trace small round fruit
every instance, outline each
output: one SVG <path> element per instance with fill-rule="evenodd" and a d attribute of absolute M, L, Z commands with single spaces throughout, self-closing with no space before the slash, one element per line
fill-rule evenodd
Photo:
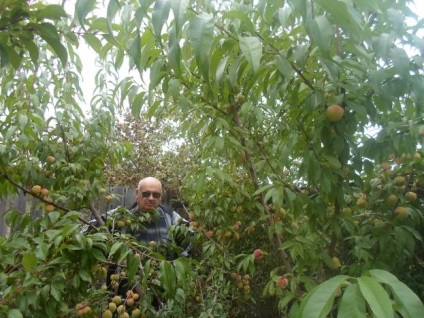
<path fill-rule="evenodd" d="M 416 201 L 417 197 L 417 194 L 415 192 L 409 191 L 405 194 L 405 197 L 406 201 L 411 202 L 412 202 Z"/>
<path fill-rule="evenodd" d="M 55 157 L 50 155 L 51 156 L 47 156 L 46 161 L 47 159 L 47 162 L 51 164 L 55 162 L 56 158 L 55 160 Z"/>
<path fill-rule="evenodd" d="M 138 300 L 139 298 L 140 297 L 138 293 L 133 293 L 132 297 L 134 300 Z"/>
<path fill-rule="evenodd" d="M 206 237 L 208 238 L 212 238 L 213 236 L 213 231 L 209 230 L 211 231 L 207 231 L 205 234 Z"/>
<path fill-rule="evenodd" d="M 137 308 L 133 310 L 131 314 L 131 317 L 133 318 L 137 318 L 141 316 L 141 312 L 140 309 Z"/>
<path fill-rule="evenodd" d="M 107 202 L 111 202 L 113 200 L 113 196 L 111 195 L 107 195 L 105 198 Z"/>
<path fill-rule="evenodd" d="M 361 197 L 362 198 L 359 198 L 356 202 L 356 206 L 360 207 L 361 208 L 365 207 L 367 203 L 365 199 Z"/>
<path fill-rule="evenodd" d="M 43 196 L 47 196 L 49 194 L 49 190 L 45 188 L 43 188 L 40 190 L 40 194 Z"/>
<path fill-rule="evenodd" d="M 127 298 L 126 303 L 127 306 L 133 306 L 135 302 L 136 301 L 132 298 Z"/>
<path fill-rule="evenodd" d="M 151 241 L 148 243 L 151 248 L 156 248 L 158 244 L 156 243 L 158 242 L 151 240 L 153 241 Z"/>
<path fill-rule="evenodd" d="M 396 216 L 400 218 L 401 219 L 405 219 L 409 214 L 408 210 L 404 207 L 397 207 L 394 212 Z"/>
<path fill-rule="evenodd" d="M 117 313 L 120 314 L 124 312 L 125 312 L 125 306 L 123 305 L 119 305 L 117 309 Z"/>
<path fill-rule="evenodd" d="M 116 311 L 117 307 L 117 304 L 115 302 L 111 302 L 108 304 L 108 308 L 112 313 Z"/>
<path fill-rule="evenodd" d="M 288 281 L 286 277 L 282 276 L 280 276 L 276 284 L 277 286 L 277 287 L 285 289 L 288 285 Z"/>
<path fill-rule="evenodd" d="M 418 134 L 422 137 L 424 137 L 424 125 L 420 125 L 418 129 Z"/>
<path fill-rule="evenodd" d="M 264 254 L 262 250 L 260 249 L 255 249 L 253 253 L 255 260 L 261 260 L 264 256 Z"/>
<path fill-rule="evenodd" d="M 110 310 L 105 310 L 102 315 L 102 318 L 112 318 L 113 314 Z"/>
<path fill-rule="evenodd" d="M 125 226 L 125 222 L 122 220 L 118 220 L 116 223 L 119 228 L 123 228 Z"/>
<path fill-rule="evenodd" d="M 40 194 L 42 187 L 39 185 L 35 185 L 31 188 L 31 192 L 35 194 Z"/>
<path fill-rule="evenodd" d="M 395 194 L 391 194 L 387 199 L 387 204 L 390 206 L 395 206 L 397 203 L 398 202 L 398 198 Z"/>
<path fill-rule="evenodd" d="M 49 204 L 47 205 L 46 205 L 44 209 L 46 213 L 49 213 L 53 211 L 54 210 L 54 206 L 50 204 Z"/>
<path fill-rule="evenodd" d="M 328 107 L 327 108 L 325 112 L 326 116 L 326 118 L 331 122 L 338 122 L 343 117 L 344 113 L 344 109 L 340 105 L 334 104 Z"/>
<path fill-rule="evenodd" d="M 99 190 L 99 194 L 106 194 L 107 190 L 106 192 L 106 189 L 102 188 L 100 189 Z"/>
<path fill-rule="evenodd" d="M 400 186 L 404 185 L 406 180 L 405 177 L 402 176 L 398 176 L 394 178 L 394 184 L 398 186 Z"/>
<path fill-rule="evenodd" d="M 91 312 L 91 308 L 89 306 L 86 306 L 80 310 L 84 313 L 82 314 L 85 315 Z"/>
<path fill-rule="evenodd" d="M 382 163 L 382 167 L 384 171 L 385 169 L 385 171 L 390 169 L 391 167 L 390 163 L 386 162 Z"/>
<path fill-rule="evenodd" d="M 112 298 L 112 302 L 116 304 L 117 305 L 121 304 L 122 300 L 120 296 L 117 295 Z"/>
<path fill-rule="evenodd" d="M 337 268 L 341 267 L 341 263 L 339 258 L 337 257 L 333 257 L 331 263 L 331 268 L 334 269 L 339 269 Z"/>

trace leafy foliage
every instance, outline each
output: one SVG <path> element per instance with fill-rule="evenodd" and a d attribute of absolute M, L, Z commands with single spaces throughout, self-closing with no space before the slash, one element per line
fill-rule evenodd
<path fill-rule="evenodd" d="M 220 317 L 279 315 L 292 317 L 327 316 L 422 316 L 422 260 L 424 164 L 423 78 L 422 23 L 406 1 L 246 1 L 109 1 L 104 17 L 95 10 L 97 2 L 78 0 L 75 7 L 75 20 L 67 21 L 62 8 L 9 0 L 0 8 L 1 20 L 19 27 L 3 33 L 0 43 L 3 66 L 1 104 L 5 119 L 1 127 L 1 193 L 7 194 L 20 189 L 64 213 L 53 212 L 35 221 L 11 211 L 8 222 L 15 229 L 9 238 L 1 240 L 3 291 L 0 310 L 12 317 L 23 315 L 73 315 L 72 307 L 79 302 L 77 314 L 96 316 L 103 313 L 112 296 L 96 285 L 91 265 L 111 263 L 121 268 L 125 259 L 128 278 L 146 294 L 137 304 L 147 316 Z M 182 184 L 182 197 L 190 206 L 189 221 L 196 236 L 191 262 L 179 259 L 171 263 L 150 246 L 140 245 L 129 237 L 100 232 L 83 234 L 75 226 L 89 213 L 96 214 L 96 203 L 105 198 L 101 193 L 104 164 L 124 163 L 111 175 L 130 170 L 128 164 L 144 168 L 139 159 L 123 160 L 131 150 L 111 139 L 117 108 L 127 103 L 133 115 L 146 114 L 158 122 L 173 124 L 191 154 L 190 171 L 185 174 L 185 151 L 170 159 L 163 155 L 155 158 L 169 162 L 177 161 L 175 174 L 162 170 L 164 178 L 185 176 L 172 184 Z M 86 122 L 78 105 L 80 60 L 73 50 L 79 38 L 71 33 L 80 34 L 97 54 L 104 68 L 97 78 L 98 92 L 91 105 L 97 116 Z M 132 140 L 136 150 L 157 152 L 123 129 L 114 138 Z M 120 80 L 115 72 L 126 64 L 148 83 L 142 85 L 132 76 Z M 34 183 L 51 190 L 47 198 L 30 191 Z M 335 103 L 342 108 L 342 116 L 327 113 Z M 29 22 L 37 37 L 24 41 Z M 153 299 L 168 300 L 158 311 L 154 308 Z M 40 294 L 37 300 L 28 291 L 36 286 Z M 54 110 L 54 116 L 44 119 L 45 110 Z M 22 291 L 24 301 L 12 298 Z M 137 261 L 136 253 L 146 256 Z M 43 159 L 55 155 L 53 162 Z"/>

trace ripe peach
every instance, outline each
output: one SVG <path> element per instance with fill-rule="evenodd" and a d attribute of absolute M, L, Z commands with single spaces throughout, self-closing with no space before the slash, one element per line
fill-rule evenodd
<path fill-rule="evenodd" d="M 261 260 L 264 256 L 264 254 L 262 250 L 260 249 L 255 249 L 253 253 L 255 260 Z"/>
<path fill-rule="evenodd" d="M 49 213 L 53 211 L 54 210 L 54 206 L 50 204 L 49 204 L 47 205 L 46 205 L 44 209 L 46 213 Z"/>
<path fill-rule="evenodd" d="M 286 277 L 282 276 L 280 276 L 279 279 L 276 284 L 277 286 L 277 287 L 285 289 L 288 285 L 288 281 Z"/>
<path fill-rule="evenodd" d="M 31 192 L 35 194 L 40 194 L 42 187 L 39 185 L 35 185 L 31 188 Z"/>
<path fill-rule="evenodd" d="M 344 109 L 340 105 L 334 104 L 328 107 L 327 108 L 325 112 L 326 116 L 326 118 L 331 122 L 335 122 L 340 121 L 344 114 Z"/>

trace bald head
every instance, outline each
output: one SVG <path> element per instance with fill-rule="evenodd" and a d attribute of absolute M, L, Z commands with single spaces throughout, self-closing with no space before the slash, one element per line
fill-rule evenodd
<path fill-rule="evenodd" d="M 144 212 L 155 209 L 161 202 L 162 192 L 162 186 L 161 182 L 157 179 L 153 177 L 147 177 L 140 180 L 138 186 L 136 190 L 136 199 L 139 209 Z"/>

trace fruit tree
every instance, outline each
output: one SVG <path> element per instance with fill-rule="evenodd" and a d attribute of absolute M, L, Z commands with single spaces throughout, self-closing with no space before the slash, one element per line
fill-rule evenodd
<path fill-rule="evenodd" d="M 12 235 L 1 240 L 0 312 L 12 317 L 78 316 L 93 317 L 216 317 L 344 317 L 418 317 L 423 316 L 423 221 L 424 187 L 423 20 L 416 15 L 412 1 L 400 0 L 274 0 L 198 1 L 192 0 L 108 1 L 103 11 L 100 2 L 77 0 L 72 16 L 60 6 L 9 0 L 0 9 L 2 70 L 2 106 L 0 191 L 4 195 L 20 189 L 54 208 L 36 221 L 13 210 L 6 215 Z M 134 115 L 145 114 L 157 121 L 168 120 L 191 153 L 189 169 L 181 180 L 180 195 L 191 211 L 185 215 L 194 234 L 192 257 L 166 260 L 164 246 L 141 244 L 126 236 L 114 234 L 113 227 L 138 226 L 129 214 L 118 224 L 81 231 L 89 216 L 99 217 L 95 202 L 103 198 L 103 165 L 123 162 L 128 152 L 127 144 L 110 143 L 117 108 L 124 103 Z M 104 67 L 91 106 L 97 113 L 90 121 L 82 120 L 78 71 L 82 65 L 74 46 L 86 41 Z M 133 284 L 124 296 L 112 291 L 124 279 Z M 143 84 L 132 75 L 122 78 L 116 75 L 124 65 L 147 83 Z M 43 115 L 50 110 L 55 114 L 45 121 Z M 112 265 L 119 269 L 110 276 L 107 272 Z M 172 229 L 184 235 L 185 227 Z M 40 195 L 43 188 L 49 189 L 48 195 Z"/>

